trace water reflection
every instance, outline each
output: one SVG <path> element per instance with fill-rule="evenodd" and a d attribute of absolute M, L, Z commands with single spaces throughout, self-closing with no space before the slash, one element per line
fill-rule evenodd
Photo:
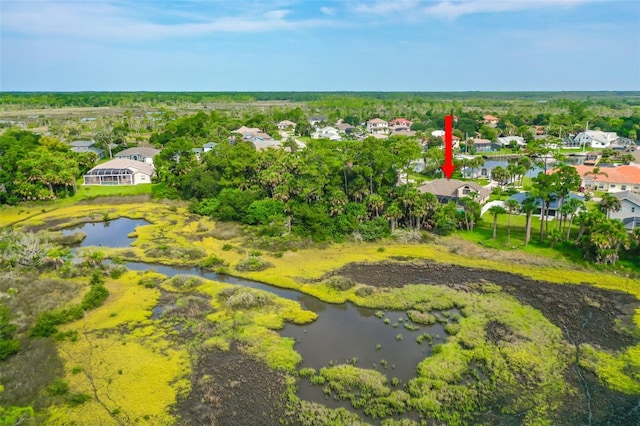
<path fill-rule="evenodd" d="M 127 236 L 135 231 L 135 227 L 147 225 L 150 223 L 140 219 L 121 218 L 111 221 L 92 223 L 87 223 L 71 228 L 62 229 L 62 235 L 70 235 L 80 232 L 86 233 L 86 238 L 81 242 L 80 247 L 95 246 L 100 246 L 112 248 L 116 248 L 129 247 L 133 239 Z"/>

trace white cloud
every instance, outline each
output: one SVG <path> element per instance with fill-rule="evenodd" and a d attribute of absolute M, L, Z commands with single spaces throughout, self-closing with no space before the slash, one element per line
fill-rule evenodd
<path fill-rule="evenodd" d="M 412 19 L 419 17 L 431 17 L 449 19 L 455 19 L 464 15 L 484 13 L 494 13 L 518 11 L 541 8 L 572 7 L 581 4 L 601 0 L 442 0 L 434 1 L 412 0 L 378 0 L 372 3 L 358 3 L 353 8 L 357 13 L 372 15 L 379 15 L 400 14 Z"/>
<path fill-rule="evenodd" d="M 334 8 L 326 7 L 321 7 L 320 10 L 322 13 L 326 15 L 333 16 L 335 13 L 336 12 Z"/>
<path fill-rule="evenodd" d="M 189 18 L 189 14 L 180 14 L 178 21 L 165 11 L 154 9 L 152 3 L 146 3 L 144 9 L 125 3 L 80 2 L 2 2 L 2 35 L 11 33 L 35 36 L 64 36 L 72 38 L 112 41 L 140 41 L 178 37 L 190 37 L 218 33 L 262 32 L 335 25 L 327 19 L 287 20 L 290 11 L 285 9 L 248 11 L 245 15 L 225 16 L 219 11 L 206 11 L 196 18 Z"/>

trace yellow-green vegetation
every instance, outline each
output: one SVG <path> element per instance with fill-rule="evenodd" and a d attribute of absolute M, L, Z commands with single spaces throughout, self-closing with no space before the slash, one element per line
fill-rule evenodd
<path fill-rule="evenodd" d="M 574 266 L 561 260 L 507 262 L 491 251 L 477 257 L 457 248 L 450 237 L 426 244 L 387 244 L 379 251 L 380 243 L 370 244 L 343 243 L 324 248 L 315 247 L 275 253 L 255 253 L 244 240 L 241 229 L 229 227 L 189 213 L 184 206 L 153 202 L 138 204 L 102 204 L 65 206 L 52 211 L 13 214 L 1 217 L 19 230 L 52 224 L 58 229 L 83 222 L 125 217 L 150 221 L 135 230 L 136 241 L 129 248 L 101 249 L 107 257 L 163 264 L 222 268 L 229 273 L 281 287 L 299 290 L 331 303 L 351 302 L 369 308 L 406 311 L 413 323 L 432 324 L 438 319 L 431 312 L 458 308 L 463 315 L 448 330 L 447 341 L 433 348 L 433 354 L 418 365 L 417 376 L 402 389 L 389 386 L 384 376 L 374 371 L 344 365 L 325 368 L 310 377 L 314 383 L 324 383 L 327 393 L 349 400 L 371 417 L 381 418 L 411 410 L 450 424 L 465 423 L 476 413 L 500 407 L 505 415 L 521 413 L 526 424 L 551 424 L 563 400 L 580 391 L 566 382 L 565 373 L 575 358 L 575 347 L 563 340 L 562 331 L 535 309 L 523 305 L 491 283 L 478 284 L 478 293 L 464 293 L 444 286 L 414 285 L 382 290 L 356 283 L 344 277 L 326 275 L 352 262 L 374 262 L 405 258 L 444 262 L 455 265 L 513 273 L 561 285 L 583 283 L 640 296 L 640 284 L 630 278 Z M 166 425 L 175 421 L 168 408 L 190 389 L 188 376 L 192 363 L 190 347 L 227 350 L 236 342 L 241 351 L 264 360 L 269 367 L 292 375 L 301 360 L 293 348 L 294 342 L 276 333 L 287 322 L 302 324 L 315 320 L 316 314 L 302 309 L 298 303 L 257 290 L 215 282 L 196 277 L 178 276 L 168 280 L 156 273 L 139 274 L 128 272 L 116 279 L 107 279 L 105 286 L 110 294 L 106 302 L 74 322 L 59 328 L 69 337 L 58 343 L 70 397 L 49 409 L 51 424 L 135 422 Z M 593 372 L 607 387 L 628 394 L 640 394 L 640 344 L 615 352 L 581 344 L 579 365 Z M 164 293 L 179 301 L 196 294 L 207 298 L 205 321 L 187 320 L 182 324 L 194 334 L 189 341 L 180 341 L 171 321 L 152 317 L 152 310 Z M 319 408 L 301 402 L 306 415 Z M 265 269 L 242 266 L 257 263 L 270 265 Z M 633 320 L 640 327 L 640 308 Z M 323 412 L 329 417 L 343 414 Z"/>
<path fill-rule="evenodd" d="M 640 346 L 634 346 L 616 355 L 612 355 L 608 353 L 594 349 L 592 346 L 584 344 L 581 350 L 582 354 L 581 363 L 582 366 L 594 372 L 608 387 L 627 394 L 636 395 L 640 395 Z"/>
<path fill-rule="evenodd" d="M 185 377 L 189 370 L 189 355 L 186 349 L 172 346 L 167 338 L 167 332 L 155 321 L 149 319 L 160 294 L 158 290 L 139 285 L 140 275 L 129 271 L 116 280 L 107 280 L 106 285 L 110 292 L 109 298 L 104 305 L 88 313 L 81 319 L 61 328 L 62 333 L 78 335 L 77 339 L 65 339 L 58 344 L 59 352 L 65 363 L 65 379 L 69 384 L 71 398 L 66 405 L 55 406 L 50 409 L 49 424 L 85 424 L 89 423 L 108 424 L 139 422 L 143 424 L 165 424 L 173 422 L 168 407 L 175 402 L 178 393 L 188 391 L 188 382 Z M 81 403 L 71 403 L 79 395 L 89 396 Z M 141 278 L 148 278 L 148 274 L 143 274 Z"/>
<path fill-rule="evenodd" d="M 282 338 L 276 331 L 284 326 L 285 321 L 297 324 L 305 324 L 313 321 L 318 317 L 314 312 L 302 310 L 298 303 L 272 295 L 263 291 L 217 283 L 216 285 L 204 284 L 199 290 L 213 296 L 212 303 L 215 312 L 206 317 L 215 324 L 218 332 L 208 340 L 206 344 L 226 349 L 234 339 L 244 343 L 248 352 L 264 360 L 269 366 L 273 368 L 292 372 L 301 360 L 300 355 L 293 350 L 293 340 Z"/>

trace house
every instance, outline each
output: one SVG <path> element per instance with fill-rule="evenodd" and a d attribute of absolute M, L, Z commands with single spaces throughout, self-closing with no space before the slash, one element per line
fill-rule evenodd
<path fill-rule="evenodd" d="M 460 143 L 461 139 L 455 135 L 451 135 L 452 139 L 452 148 L 457 149 L 460 147 Z M 444 134 L 441 138 L 443 142 L 443 146 L 444 146 L 445 140 Z"/>
<path fill-rule="evenodd" d="M 218 144 L 213 142 L 209 142 L 203 145 L 203 152 L 208 152 L 214 149 L 217 145 Z"/>
<path fill-rule="evenodd" d="M 71 152 L 82 153 L 92 152 L 96 154 L 98 159 L 104 158 L 105 150 L 95 147 L 96 143 L 94 140 L 77 140 L 69 143 Z"/>
<path fill-rule="evenodd" d="M 625 149 L 625 153 L 632 155 L 634 158 L 633 163 L 638 164 L 640 164 L 640 147 L 638 147 L 634 144 L 635 145 L 631 145 Z"/>
<path fill-rule="evenodd" d="M 403 128 L 410 129 L 411 125 L 412 125 L 412 121 L 409 120 L 404 118 L 397 118 L 388 123 L 390 127 L 399 127 Z"/>
<path fill-rule="evenodd" d="M 132 147 L 124 150 L 114 155 L 115 158 L 123 159 L 127 159 L 144 162 L 153 165 L 153 157 L 158 154 L 160 150 L 154 148 L 148 147 Z"/>
<path fill-rule="evenodd" d="M 640 227 L 640 196 L 630 191 L 620 192 L 616 193 L 613 195 L 621 201 L 621 209 L 618 211 L 610 211 L 610 217 L 613 219 L 618 219 L 622 221 L 628 231 L 633 231 L 636 227 Z"/>
<path fill-rule="evenodd" d="M 84 185 L 134 185 L 146 183 L 150 183 L 154 170 L 152 166 L 144 162 L 128 159 L 114 159 L 98 165 L 87 172 L 84 176 Z"/>
<path fill-rule="evenodd" d="M 640 193 L 640 168 L 633 165 L 624 165 L 616 167 L 603 167 L 599 168 L 591 166 L 582 165 L 578 165 L 574 166 L 582 179 L 581 187 L 586 189 L 593 190 L 611 192 L 631 191 L 635 193 Z"/>
<path fill-rule="evenodd" d="M 582 146 L 590 145 L 593 148 L 608 148 L 612 143 L 618 139 L 617 133 L 613 132 L 606 132 L 595 130 L 587 130 L 589 131 L 581 132 L 575 136 L 574 140 Z"/>
<path fill-rule="evenodd" d="M 200 147 L 195 147 L 197 148 L 192 148 L 192 152 L 193 152 L 197 160 L 200 161 L 204 152 L 204 148 Z"/>
<path fill-rule="evenodd" d="M 313 116 L 309 118 L 309 123 L 313 126 L 315 126 L 320 123 L 327 122 L 327 118 L 324 116 Z"/>
<path fill-rule="evenodd" d="M 593 166 L 597 165 L 600 160 L 602 159 L 602 155 L 601 152 L 595 151 L 593 152 L 589 152 L 585 154 L 585 156 L 583 164 L 587 166 Z"/>
<path fill-rule="evenodd" d="M 251 139 L 254 135 L 262 131 L 258 128 L 250 128 L 245 126 L 241 126 L 241 127 L 235 130 L 234 133 L 237 133 L 242 135 L 245 140 Z"/>
<path fill-rule="evenodd" d="M 328 139 L 336 141 L 340 141 L 342 139 L 339 133 L 338 129 L 330 126 L 326 126 L 317 130 L 311 134 L 311 138 L 316 139 Z"/>
<path fill-rule="evenodd" d="M 560 200 L 556 197 L 552 197 L 548 204 L 548 217 L 555 217 L 558 209 Z M 526 199 L 531 197 L 530 193 L 526 192 L 520 192 L 522 193 L 515 194 L 508 198 L 517 201 L 521 206 Z M 535 215 L 541 215 L 542 204 L 542 200 L 539 198 L 535 198 L 535 204 L 538 208 L 532 213 Z M 566 200 L 575 198 L 584 201 L 584 197 L 574 194 L 570 194 L 564 199 Z"/>
<path fill-rule="evenodd" d="M 441 203 L 447 203 L 450 201 L 454 201 L 458 202 L 461 198 L 468 196 L 472 193 L 477 193 L 476 201 L 482 204 L 487 201 L 491 192 L 488 188 L 483 187 L 473 182 L 466 182 L 454 179 L 441 178 L 426 183 L 418 187 L 418 190 L 422 193 L 433 193 Z"/>
<path fill-rule="evenodd" d="M 279 122 L 278 121 L 277 126 L 278 130 L 291 130 L 295 129 L 296 125 L 296 123 L 288 120 L 284 120 Z"/>
<path fill-rule="evenodd" d="M 482 123 L 485 124 L 486 124 L 492 127 L 496 127 L 500 120 L 499 118 L 491 115 L 484 115 L 483 118 Z"/>
<path fill-rule="evenodd" d="M 518 147 L 518 148 L 522 148 L 527 146 L 527 144 L 523 137 L 519 136 L 507 136 L 505 137 L 498 137 L 498 144 L 502 146 L 503 147 L 508 147 L 512 146 L 512 144 Z"/>
<path fill-rule="evenodd" d="M 379 118 L 375 118 L 367 121 L 366 126 L 368 132 L 374 134 L 387 134 L 389 130 L 388 122 Z"/>
<path fill-rule="evenodd" d="M 472 141 L 472 145 L 474 148 L 476 153 L 486 152 L 490 152 L 493 151 L 493 144 L 491 140 L 478 138 L 474 138 Z"/>

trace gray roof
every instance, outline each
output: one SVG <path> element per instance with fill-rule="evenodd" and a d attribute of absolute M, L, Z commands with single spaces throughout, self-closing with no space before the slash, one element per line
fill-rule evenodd
<path fill-rule="evenodd" d="M 213 142 L 209 142 L 205 144 L 204 143 L 203 148 L 213 148 L 217 146 L 217 143 Z"/>
<path fill-rule="evenodd" d="M 154 171 L 153 167 L 149 164 L 142 162 L 133 160 L 125 159 L 114 159 L 97 165 L 86 174 L 91 174 L 91 172 L 103 169 L 126 169 L 131 170 L 135 172 L 139 171 L 152 177 Z"/>
<path fill-rule="evenodd" d="M 124 150 L 114 155 L 117 158 L 124 157 L 128 157 L 136 155 L 141 155 L 146 157 L 151 158 L 158 154 L 160 150 L 154 148 L 148 147 L 133 147 Z"/>
<path fill-rule="evenodd" d="M 430 192 L 437 196 L 457 197 L 457 191 L 460 187 L 467 186 L 473 191 L 477 192 L 482 199 L 490 194 L 490 190 L 481 186 L 475 182 L 459 181 L 461 180 L 440 178 L 426 183 L 417 188 L 421 193 Z"/>
<path fill-rule="evenodd" d="M 632 192 L 627 190 L 628 191 L 625 191 L 614 193 L 612 195 L 622 201 L 623 200 L 627 200 L 639 206 L 640 206 L 640 196 Z"/>
<path fill-rule="evenodd" d="M 104 155 L 104 150 L 93 146 L 73 146 L 69 149 L 73 152 L 78 153 L 87 153 L 91 152 L 95 153 L 99 156 Z"/>
<path fill-rule="evenodd" d="M 530 197 L 530 195 L 527 191 L 515 194 L 508 198 L 510 199 L 514 199 L 520 204 L 522 204 L 526 198 Z M 550 210 L 555 210 L 558 208 L 559 198 L 552 198 L 548 206 Z M 578 199 L 584 202 L 584 197 L 582 196 L 571 193 L 566 198 L 566 200 L 571 199 Z M 537 206 L 541 207 L 543 201 L 539 198 L 535 198 L 535 202 Z"/>
<path fill-rule="evenodd" d="M 74 147 L 88 147 L 93 146 L 96 142 L 93 140 L 79 140 L 71 142 L 68 144 Z"/>

